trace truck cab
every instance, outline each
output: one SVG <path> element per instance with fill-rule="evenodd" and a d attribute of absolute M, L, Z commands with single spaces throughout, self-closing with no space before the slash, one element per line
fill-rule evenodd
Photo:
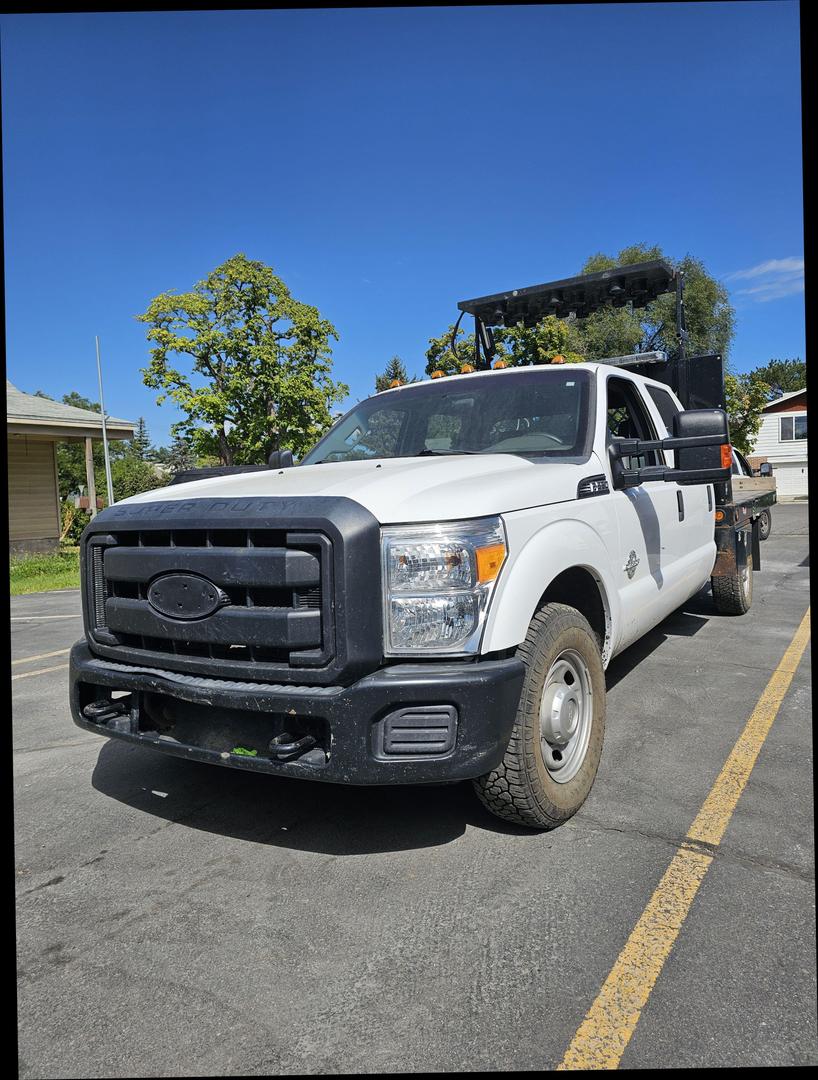
<path fill-rule="evenodd" d="M 483 803 L 500 817 L 536 828 L 554 828 L 576 811 L 589 793 L 601 756 L 605 717 L 605 668 L 611 659 L 706 585 L 722 552 L 717 541 L 717 494 L 730 481 L 727 421 L 720 409 L 687 409 L 669 384 L 614 361 L 477 370 L 390 389 L 355 405 L 297 465 L 203 478 L 135 496 L 100 513 L 82 536 L 85 639 L 71 650 L 71 708 L 80 727 L 195 760 L 287 776 L 354 784 L 435 783 L 471 779 Z"/>

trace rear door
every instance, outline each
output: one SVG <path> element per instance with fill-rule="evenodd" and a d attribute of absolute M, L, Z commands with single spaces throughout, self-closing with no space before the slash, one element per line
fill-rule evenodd
<path fill-rule="evenodd" d="M 621 587 L 625 639 L 630 642 L 658 623 L 688 596 L 680 596 L 679 565 L 685 554 L 685 546 L 681 531 L 683 511 L 678 484 L 661 481 L 649 481 L 635 488 L 612 490 L 619 535 L 619 553 L 614 565 Z M 661 437 L 656 421 L 641 393 L 638 382 L 618 373 L 605 378 L 606 443 L 616 439 L 635 438 L 649 440 Z M 645 454 L 623 459 L 625 469 L 668 464 L 662 451 L 652 451 Z"/>

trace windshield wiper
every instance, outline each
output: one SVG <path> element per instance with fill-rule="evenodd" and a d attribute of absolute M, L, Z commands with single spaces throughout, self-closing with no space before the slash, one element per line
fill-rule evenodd
<path fill-rule="evenodd" d="M 484 453 L 480 450 L 460 449 L 439 449 L 425 448 L 419 452 L 414 456 L 449 455 L 459 455 L 466 454 L 471 455 Z"/>

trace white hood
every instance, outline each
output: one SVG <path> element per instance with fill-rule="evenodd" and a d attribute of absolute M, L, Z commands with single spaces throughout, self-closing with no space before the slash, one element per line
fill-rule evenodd
<path fill-rule="evenodd" d="M 131 503 L 219 497 L 300 496 L 345 496 L 369 510 L 381 524 L 435 522 L 485 516 L 576 499 L 578 482 L 586 476 L 603 471 L 595 457 L 581 465 L 560 462 L 537 464 L 513 454 L 382 459 L 375 461 L 338 462 L 215 477 L 145 492 L 123 502 Z"/>

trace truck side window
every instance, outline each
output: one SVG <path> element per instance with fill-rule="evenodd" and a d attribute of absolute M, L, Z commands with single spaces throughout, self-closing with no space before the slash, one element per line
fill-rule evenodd
<path fill-rule="evenodd" d="M 660 415 L 667 431 L 668 436 L 672 436 L 673 432 L 673 417 L 681 411 L 681 408 L 673 398 L 667 391 L 647 384 L 646 388 Z"/>
<path fill-rule="evenodd" d="M 607 384 L 607 424 L 610 439 L 634 439 L 652 440 L 658 437 L 645 407 L 635 386 L 628 379 L 610 378 Z M 650 451 L 645 454 L 623 457 L 622 462 L 625 469 L 635 469 L 664 464 L 664 457 L 660 451 Z"/>

